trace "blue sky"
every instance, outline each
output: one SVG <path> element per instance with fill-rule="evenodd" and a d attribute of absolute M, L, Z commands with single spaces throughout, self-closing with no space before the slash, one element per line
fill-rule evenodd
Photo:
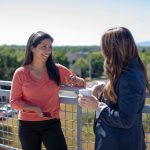
<path fill-rule="evenodd" d="M 54 45 L 99 45 L 102 34 L 108 29 L 112 27 L 119 26 L 123 26 L 128 28 L 132 33 L 134 37 L 136 42 L 142 41 L 146 41 L 150 40 L 150 1 L 148 0 L 90 0 L 0 0 L 0 45 L 5 44 L 9 44 L 26 45 L 28 39 L 30 35 L 34 32 L 41 30 L 49 33 L 54 39 Z"/>

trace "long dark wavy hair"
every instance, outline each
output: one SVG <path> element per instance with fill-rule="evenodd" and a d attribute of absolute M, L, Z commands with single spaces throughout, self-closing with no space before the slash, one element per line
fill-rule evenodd
<path fill-rule="evenodd" d="M 25 59 L 22 65 L 24 66 L 27 65 L 31 64 L 33 60 L 33 52 L 30 50 L 33 48 L 38 46 L 36 45 L 39 45 L 42 41 L 46 39 L 50 39 L 52 43 L 55 40 L 47 33 L 41 31 L 37 31 L 39 32 L 34 33 L 29 37 L 26 48 Z M 46 63 L 47 71 L 50 79 L 54 80 L 58 86 L 59 84 L 60 86 L 60 78 L 59 71 L 52 57 L 52 52 L 51 54 L 47 60 Z"/>
<path fill-rule="evenodd" d="M 101 39 L 101 48 L 102 54 L 105 60 L 104 65 L 104 70 L 109 79 L 107 84 L 104 89 L 104 97 L 105 99 L 109 99 L 113 102 L 116 103 L 117 101 L 117 95 L 114 89 L 115 84 L 121 74 L 123 70 L 127 69 L 130 62 L 134 57 L 137 57 L 145 76 L 146 81 L 146 85 L 149 92 L 150 92 L 150 85 L 148 81 L 147 73 L 144 65 L 139 56 L 137 47 L 134 40 L 132 35 L 130 31 L 126 28 L 122 27 L 116 27 L 108 30 L 104 33 Z"/>

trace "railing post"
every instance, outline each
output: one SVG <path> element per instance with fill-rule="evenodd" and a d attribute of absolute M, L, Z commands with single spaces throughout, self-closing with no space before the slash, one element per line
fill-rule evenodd
<path fill-rule="evenodd" d="M 78 104 L 77 106 L 77 146 L 78 150 L 82 150 L 82 109 Z"/>

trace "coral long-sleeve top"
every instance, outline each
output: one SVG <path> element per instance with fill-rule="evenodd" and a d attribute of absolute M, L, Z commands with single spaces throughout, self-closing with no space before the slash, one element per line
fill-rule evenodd
<path fill-rule="evenodd" d="M 46 72 L 40 80 L 35 77 L 30 71 L 27 66 L 25 66 L 18 68 L 15 72 L 12 81 L 12 83 L 10 95 L 10 101 L 11 107 L 19 110 L 18 118 L 19 120 L 34 121 L 40 121 L 50 119 L 48 118 L 43 118 L 38 116 L 38 114 L 32 111 L 23 111 L 23 108 L 24 104 L 27 104 L 39 106 L 42 110 L 44 112 L 50 112 L 51 116 L 51 120 L 53 118 L 59 118 L 60 105 L 59 94 L 60 86 L 57 85 L 54 81 L 49 79 L 47 72 Z M 57 64 L 57 66 L 59 70 L 61 81 L 61 83 L 64 83 L 66 77 L 73 73 L 65 67 L 63 65 Z"/>

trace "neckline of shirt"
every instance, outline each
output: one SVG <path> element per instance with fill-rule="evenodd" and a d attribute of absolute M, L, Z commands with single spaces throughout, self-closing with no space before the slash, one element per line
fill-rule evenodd
<path fill-rule="evenodd" d="M 30 78 L 35 81 L 38 82 L 40 82 L 44 80 L 47 75 L 47 72 L 46 72 L 42 75 L 41 79 L 39 79 L 33 75 L 28 67 L 28 66 L 29 65 L 25 66 L 24 67 L 27 71 Z"/>

